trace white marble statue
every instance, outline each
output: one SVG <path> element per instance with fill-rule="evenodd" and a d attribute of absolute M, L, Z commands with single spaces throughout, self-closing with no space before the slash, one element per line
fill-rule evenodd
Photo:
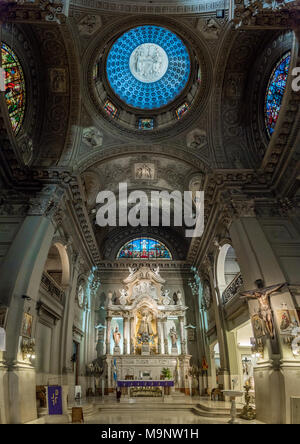
<path fill-rule="evenodd" d="M 133 267 L 130 267 L 129 265 L 129 274 L 130 272 L 129 277 L 133 276 L 136 271 L 137 270 Z"/>
<path fill-rule="evenodd" d="M 176 328 L 174 326 L 170 329 L 169 336 L 170 334 L 172 344 L 172 348 L 178 347 L 177 346 L 177 341 L 178 337 L 177 335 Z"/>
<path fill-rule="evenodd" d="M 160 276 L 160 267 L 158 266 L 154 268 L 153 271 L 156 276 Z"/>
<path fill-rule="evenodd" d="M 121 333 L 119 331 L 118 326 L 116 326 L 114 331 L 113 332 L 113 339 L 116 347 L 117 346 L 118 348 L 121 338 Z"/>
<path fill-rule="evenodd" d="M 127 301 L 127 298 L 128 294 L 126 290 L 124 289 L 120 289 L 122 290 L 119 290 L 121 294 L 120 299 L 120 303 L 121 305 L 125 305 Z"/>
<path fill-rule="evenodd" d="M 110 290 L 108 293 L 107 299 L 108 301 L 108 305 L 112 305 L 112 300 L 113 294 Z"/>
<path fill-rule="evenodd" d="M 163 291 L 162 295 L 163 305 L 169 305 L 171 301 L 170 292 L 171 291 L 167 289 Z"/>
<path fill-rule="evenodd" d="M 179 306 L 183 305 L 182 294 L 180 290 L 177 292 L 177 305 L 181 305 Z"/>

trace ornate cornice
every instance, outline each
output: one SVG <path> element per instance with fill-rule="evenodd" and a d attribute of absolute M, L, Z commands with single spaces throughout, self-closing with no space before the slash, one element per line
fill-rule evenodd
<path fill-rule="evenodd" d="M 233 22 L 237 28 L 245 28 L 278 29 L 288 29 L 291 22 L 291 18 L 294 14 L 296 9 L 300 6 L 299 0 L 294 1 L 274 0 L 265 1 L 263 0 L 235 0 L 234 11 L 234 17 Z"/>
<path fill-rule="evenodd" d="M 189 0 L 179 1 L 181 0 L 165 1 L 161 2 L 162 4 L 157 3 L 153 4 L 149 4 L 149 2 L 144 0 L 130 1 L 113 1 L 109 0 L 105 1 L 99 0 L 71 0 L 71 7 L 79 9 L 87 8 L 107 13 L 122 14 L 144 14 L 179 15 L 186 15 L 212 12 L 218 9 L 228 9 L 229 5 L 229 0 L 213 1 L 201 1 Z"/>
<path fill-rule="evenodd" d="M 65 23 L 66 17 L 63 11 L 64 7 L 63 1 L 55 0 L 35 0 L 35 2 L 24 0 L 2 0 L 0 8 L 0 20 L 5 22 L 20 23 L 45 23 L 43 22 L 58 24 Z"/>

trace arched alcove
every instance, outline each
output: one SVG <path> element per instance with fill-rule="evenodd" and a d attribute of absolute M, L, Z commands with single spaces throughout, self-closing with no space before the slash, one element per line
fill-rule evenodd
<path fill-rule="evenodd" d="M 49 251 L 44 270 L 60 287 L 64 287 L 69 284 L 70 274 L 70 267 L 68 255 L 65 246 L 58 242 L 55 242 L 51 247 Z"/>
<path fill-rule="evenodd" d="M 217 260 L 217 267 L 216 271 L 217 283 L 221 296 L 225 290 L 232 282 L 240 272 L 240 268 L 238 263 L 236 254 L 234 249 L 228 242 L 221 247 Z"/>

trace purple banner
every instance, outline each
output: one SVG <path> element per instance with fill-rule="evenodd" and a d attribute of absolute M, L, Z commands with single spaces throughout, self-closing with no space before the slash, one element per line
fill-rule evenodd
<path fill-rule="evenodd" d="M 124 381 L 118 381 L 117 383 L 118 387 L 159 387 L 157 386 L 166 387 L 173 387 L 174 385 L 174 381 L 170 380 L 161 380 L 157 381 L 149 380 L 145 381 L 131 380 L 128 380 Z"/>
<path fill-rule="evenodd" d="M 48 414 L 51 415 L 62 415 L 62 387 L 60 386 L 49 386 L 48 389 Z"/>

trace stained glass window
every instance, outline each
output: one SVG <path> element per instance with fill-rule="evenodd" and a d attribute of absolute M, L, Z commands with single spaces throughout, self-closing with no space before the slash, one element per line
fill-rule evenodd
<path fill-rule="evenodd" d="M 180 120 L 187 111 L 188 111 L 189 107 L 188 103 L 185 103 L 177 109 L 176 112 L 177 119 Z"/>
<path fill-rule="evenodd" d="M 265 102 L 265 122 L 266 126 L 269 136 L 270 136 L 274 133 L 276 124 L 279 114 L 284 93 L 287 81 L 288 74 L 290 63 L 291 55 L 289 51 L 277 64 L 271 75 L 267 90 Z"/>
<path fill-rule="evenodd" d="M 108 54 L 106 66 L 107 75 L 110 85 L 118 97 L 130 106 L 141 109 L 157 109 L 170 103 L 183 91 L 189 79 L 191 70 L 191 63 L 189 53 L 184 43 L 177 35 L 165 28 L 147 25 L 132 29 L 125 33 L 116 40 Z"/>
<path fill-rule="evenodd" d="M 23 71 L 16 54 L 4 43 L 1 44 L 2 68 L 4 69 L 5 77 L 5 96 L 9 115 L 14 132 L 18 133 L 24 119 L 25 103 L 25 83 Z"/>
<path fill-rule="evenodd" d="M 117 114 L 118 110 L 117 109 L 110 101 L 106 101 L 105 106 L 104 104 L 104 109 L 109 116 L 113 118 L 115 118 Z"/>
<path fill-rule="evenodd" d="M 139 119 L 139 129 L 142 130 L 153 130 L 154 128 L 154 119 L 148 118 L 149 119 L 145 118 L 146 119 Z"/>
<path fill-rule="evenodd" d="M 162 243 L 158 241 L 151 238 L 138 238 L 126 243 L 120 250 L 117 256 L 118 259 L 151 260 L 159 259 L 168 260 L 172 260 L 172 256 L 170 252 L 166 246 Z"/>

